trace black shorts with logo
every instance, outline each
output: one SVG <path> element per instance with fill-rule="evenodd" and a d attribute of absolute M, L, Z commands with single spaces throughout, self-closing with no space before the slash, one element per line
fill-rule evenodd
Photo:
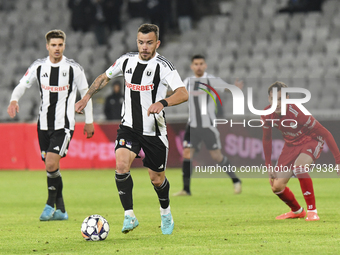
<path fill-rule="evenodd" d="M 41 154 L 42 160 L 45 161 L 47 151 L 48 152 L 50 152 L 58 154 L 62 157 L 65 157 L 68 151 L 69 144 L 73 135 L 73 131 L 68 129 L 48 130 L 42 130 L 38 129 L 38 136 Z"/>
<path fill-rule="evenodd" d="M 148 168 L 156 172 L 161 172 L 165 170 L 167 161 L 168 151 L 168 139 L 166 135 L 156 136 L 152 136 L 142 135 L 135 132 L 132 128 L 121 125 L 117 132 L 117 138 L 115 144 L 115 150 L 120 148 L 124 148 L 128 149 L 138 155 L 142 148 L 146 156 L 143 160 L 143 165 Z"/>
<path fill-rule="evenodd" d="M 221 149 L 221 145 L 219 132 L 216 127 L 200 128 L 195 128 L 191 127 L 188 125 L 184 136 L 183 147 L 186 148 L 194 148 L 196 152 L 200 150 L 202 142 L 205 144 L 207 150 L 212 150 Z"/>

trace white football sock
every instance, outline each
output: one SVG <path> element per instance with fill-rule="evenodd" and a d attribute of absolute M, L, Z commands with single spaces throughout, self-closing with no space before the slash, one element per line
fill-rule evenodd
<path fill-rule="evenodd" d="M 169 206 L 165 209 L 164 210 L 161 206 L 160 208 L 160 212 L 162 216 L 165 215 L 169 214 L 171 211 L 170 210 L 170 206 Z"/>
<path fill-rule="evenodd" d="M 124 216 L 129 215 L 127 216 L 134 217 L 135 217 L 133 210 L 126 210 L 124 214 Z"/>
<path fill-rule="evenodd" d="M 312 212 L 317 213 L 317 209 L 313 210 L 307 210 L 307 212 Z"/>
<path fill-rule="evenodd" d="M 298 214 L 302 212 L 303 210 L 302 206 L 298 211 L 293 212 L 294 214 Z"/>

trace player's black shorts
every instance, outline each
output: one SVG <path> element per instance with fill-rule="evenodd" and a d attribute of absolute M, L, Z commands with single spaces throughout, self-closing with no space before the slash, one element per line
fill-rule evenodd
<path fill-rule="evenodd" d="M 220 135 L 219 132 L 216 127 L 202 128 L 195 128 L 187 126 L 186 132 L 184 138 L 183 146 L 194 148 L 197 151 L 201 150 L 200 149 L 202 141 L 205 145 L 207 150 L 212 150 L 221 149 Z"/>
<path fill-rule="evenodd" d="M 48 152 L 50 152 L 58 154 L 62 157 L 65 157 L 68 151 L 69 144 L 73 135 L 73 131 L 68 129 L 50 130 L 47 131 L 38 129 L 38 136 L 41 153 L 42 160 L 45 161 L 47 151 Z"/>
<path fill-rule="evenodd" d="M 190 135 L 190 125 L 187 125 L 186 127 L 183 143 L 183 148 L 191 148 Z"/>
<path fill-rule="evenodd" d="M 161 172 L 165 170 L 167 161 L 168 151 L 168 139 L 166 135 L 158 136 L 148 136 L 139 134 L 135 132 L 132 128 L 121 125 L 117 132 L 117 138 L 115 144 L 115 150 L 122 148 L 126 148 L 132 151 L 138 155 L 142 147 L 145 154 L 145 158 L 143 160 L 143 165 L 148 168 L 156 172 Z"/>

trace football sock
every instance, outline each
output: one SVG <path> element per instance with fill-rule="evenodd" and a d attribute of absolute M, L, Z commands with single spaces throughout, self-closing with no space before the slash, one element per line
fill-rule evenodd
<path fill-rule="evenodd" d="M 62 213 L 65 213 L 65 207 L 62 193 L 63 187 L 62 177 L 60 175 L 60 183 L 58 187 L 56 199 L 56 209 L 60 209 Z"/>
<path fill-rule="evenodd" d="M 124 216 L 128 216 L 127 215 L 131 217 L 135 217 L 135 215 L 133 211 L 134 210 L 127 210 L 124 212 Z"/>
<path fill-rule="evenodd" d="M 191 171 L 192 171 L 191 164 L 191 160 L 189 159 L 184 159 L 183 162 L 182 169 L 183 179 L 183 183 L 184 187 L 183 188 L 186 192 L 190 193 L 190 187 Z"/>
<path fill-rule="evenodd" d="M 165 215 L 169 214 L 171 211 L 170 210 L 170 206 L 168 206 L 168 207 L 164 209 L 162 208 L 160 208 L 160 213 L 162 216 Z"/>
<path fill-rule="evenodd" d="M 294 212 L 298 211 L 301 207 L 297 201 L 294 195 L 291 190 L 287 187 L 285 187 L 285 189 L 279 192 L 275 192 L 276 195 L 285 203 L 290 207 L 293 212 Z"/>
<path fill-rule="evenodd" d="M 117 189 L 120 197 L 121 203 L 125 211 L 134 209 L 133 208 L 133 201 L 132 197 L 133 181 L 130 172 L 121 174 L 116 172 L 115 177 Z"/>
<path fill-rule="evenodd" d="M 154 189 L 156 192 L 158 196 L 161 207 L 161 208 L 165 209 L 168 208 L 170 200 L 169 199 L 169 193 L 170 185 L 166 177 L 162 184 L 158 187 L 157 188 L 154 184 Z"/>
<path fill-rule="evenodd" d="M 302 207 L 297 211 L 293 211 L 294 214 L 298 214 L 302 213 L 303 209 Z"/>
<path fill-rule="evenodd" d="M 54 207 L 56 203 L 57 193 L 59 186 L 61 182 L 61 177 L 59 169 L 56 170 L 52 172 L 47 172 L 47 178 L 48 194 L 48 198 L 46 204 L 54 208 Z"/>
<path fill-rule="evenodd" d="M 299 179 L 301 189 L 305 200 L 307 205 L 307 209 L 308 211 L 317 209 L 316 208 L 315 197 L 314 192 L 312 179 L 308 173 L 302 173 L 297 175 L 298 181 Z"/>
<path fill-rule="evenodd" d="M 233 183 L 240 182 L 241 182 L 239 178 L 237 177 L 235 173 L 231 171 L 231 169 L 231 168 L 229 169 L 229 165 L 231 167 L 231 164 L 226 156 L 224 156 L 222 161 L 218 164 L 223 167 L 224 166 L 228 168 L 226 169 L 230 170 L 226 172 L 232 180 Z"/>

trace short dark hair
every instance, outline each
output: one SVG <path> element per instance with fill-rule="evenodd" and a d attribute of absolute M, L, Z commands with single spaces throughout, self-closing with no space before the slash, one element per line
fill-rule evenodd
<path fill-rule="evenodd" d="M 192 56 L 191 61 L 192 62 L 196 59 L 201 59 L 205 60 L 205 57 L 204 56 L 200 54 L 195 54 L 197 55 Z"/>
<path fill-rule="evenodd" d="M 138 30 L 138 34 L 140 32 L 144 34 L 149 34 L 147 33 L 153 32 L 155 33 L 157 41 L 159 38 L 159 27 L 157 25 L 153 24 L 146 24 L 148 23 L 141 25 Z"/>
<path fill-rule="evenodd" d="M 271 92 L 273 88 L 277 88 L 278 93 L 280 90 L 281 92 L 281 88 L 285 88 L 289 87 L 284 83 L 279 81 L 274 82 L 272 85 L 269 86 L 268 91 L 268 95 L 270 95 L 270 91 Z"/>
<path fill-rule="evenodd" d="M 46 43 L 49 44 L 50 40 L 53 38 L 60 38 L 64 40 L 65 43 L 66 39 L 66 35 L 63 31 L 58 29 L 53 29 L 55 30 L 50 30 L 50 31 L 46 33 L 45 37 L 46 39 Z"/>

